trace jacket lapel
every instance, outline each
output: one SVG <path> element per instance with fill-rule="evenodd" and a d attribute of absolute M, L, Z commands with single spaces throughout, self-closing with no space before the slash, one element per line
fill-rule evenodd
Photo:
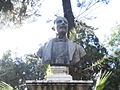
<path fill-rule="evenodd" d="M 72 41 L 68 40 L 68 48 L 69 52 L 68 50 L 69 54 L 70 61 L 72 61 L 73 56 L 76 48 L 76 46 Z"/>

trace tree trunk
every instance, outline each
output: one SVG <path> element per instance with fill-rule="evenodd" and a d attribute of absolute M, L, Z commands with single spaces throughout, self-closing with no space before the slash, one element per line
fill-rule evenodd
<path fill-rule="evenodd" d="M 68 26 L 69 24 L 68 29 L 68 35 L 67 35 L 69 39 L 69 34 L 71 29 L 75 26 L 74 21 L 74 16 L 72 11 L 71 4 L 70 0 L 62 0 L 63 8 L 64 13 L 64 17 L 68 20 Z M 80 75 L 76 72 L 76 67 L 72 66 L 69 68 L 70 70 L 69 74 L 72 75 L 73 79 L 75 80 L 79 80 L 80 79 Z"/>
<path fill-rule="evenodd" d="M 75 26 L 74 23 L 74 18 L 71 6 L 71 4 L 70 0 L 62 0 L 63 8 L 64 13 L 64 17 L 68 20 L 68 26 L 69 24 L 68 31 L 68 39 L 69 37 L 69 33 L 71 29 Z"/>

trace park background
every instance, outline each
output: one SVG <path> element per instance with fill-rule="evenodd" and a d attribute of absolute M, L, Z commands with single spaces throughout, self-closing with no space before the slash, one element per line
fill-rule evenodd
<path fill-rule="evenodd" d="M 0 18 L 1 19 L 0 26 L 0 53 L 1 61 L 1 75 L 2 81 L 5 81 L 10 84 L 9 80 L 4 80 L 6 77 L 9 78 L 11 77 L 8 74 L 9 69 L 4 67 L 9 67 L 15 64 L 18 69 L 19 74 L 21 74 L 16 77 L 18 81 L 14 81 L 18 83 L 17 84 L 16 87 L 18 87 L 17 85 L 25 83 L 23 79 L 21 79 L 22 74 L 24 77 L 25 75 L 24 79 L 26 79 L 27 75 L 25 69 L 31 65 L 29 60 L 33 60 L 32 66 L 30 67 L 28 71 L 38 63 L 37 61 L 33 59 L 34 55 L 37 51 L 39 47 L 47 41 L 56 36 L 56 32 L 52 30 L 53 25 L 53 21 L 56 17 L 57 16 L 64 16 L 63 8 L 62 4 L 62 0 L 33 0 L 35 1 L 29 0 L 9 0 L 13 3 L 17 3 L 14 8 L 15 8 L 11 14 L 10 12 L 11 10 L 6 11 L 2 10 L 0 12 L 1 17 Z M 101 70 L 105 71 L 106 70 L 110 72 L 114 72 L 113 75 L 116 83 L 112 86 L 113 82 L 112 82 L 111 86 L 111 90 L 114 88 L 112 87 L 116 87 L 114 90 L 118 90 L 116 89 L 119 85 L 118 80 L 119 76 L 114 76 L 117 73 L 119 73 L 118 69 L 119 65 L 119 57 L 120 43 L 119 45 L 120 40 L 119 37 L 120 37 L 119 33 L 120 27 L 119 29 L 120 19 L 120 14 L 118 10 L 120 6 L 119 5 L 120 1 L 118 0 L 88 0 L 88 1 L 84 0 L 77 0 L 75 1 L 71 0 L 71 2 L 72 10 L 74 14 L 75 20 L 81 21 L 87 25 L 98 29 L 93 30 L 93 31 L 98 39 L 99 45 L 106 48 L 107 49 L 107 53 L 99 59 L 95 62 L 89 65 L 100 64 L 101 68 L 97 67 L 97 71 L 96 73 Z M 15 23 L 11 21 L 11 16 L 14 15 L 14 10 L 16 9 L 19 11 L 22 6 L 22 1 L 28 1 L 32 3 L 28 5 L 26 10 L 25 15 L 21 16 L 23 20 L 18 20 L 19 13 L 18 11 L 15 15 L 16 20 Z M 81 14 L 85 9 L 89 1 L 95 2 L 99 2 L 96 4 L 91 8 L 87 11 L 85 13 Z M 35 74 L 31 75 L 29 79 L 39 79 L 40 75 L 39 75 L 35 77 L 34 75 Z M 17 63 L 20 67 L 18 67 L 17 67 L 16 63 L 17 62 L 13 63 L 15 61 L 18 60 Z M 6 65 L 8 64 L 9 59 L 11 64 Z M 16 67 L 11 67 L 10 69 L 14 69 Z M 13 71 L 15 75 L 16 75 L 16 71 Z M 19 71 L 20 68 L 24 71 Z M 41 70 L 37 72 L 40 74 Z M 40 69 L 42 66 L 37 67 Z M 13 83 L 10 85 L 15 86 Z M 25 65 L 27 61 L 27 65 L 25 67 Z M 32 69 L 36 70 L 36 68 Z M 6 0 L 1 0 L 4 1 Z M 29 58 L 27 57 L 30 56 Z M 5 64 L 6 66 L 3 65 Z M 42 73 L 41 76 L 42 78 Z"/>

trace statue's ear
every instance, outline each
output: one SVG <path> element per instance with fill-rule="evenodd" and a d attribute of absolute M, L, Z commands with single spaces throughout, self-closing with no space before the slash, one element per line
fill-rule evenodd
<path fill-rule="evenodd" d="M 55 27 L 53 25 L 52 30 L 55 31 Z"/>

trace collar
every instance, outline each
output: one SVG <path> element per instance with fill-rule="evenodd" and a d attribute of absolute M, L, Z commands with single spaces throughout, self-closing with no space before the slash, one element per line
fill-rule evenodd
<path fill-rule="evenodd" d="M 58 42 L 65 42 L 69 40 L 65 37 L 66 38 L 59 39 L 61 38 L 55 38 L 55 41 Z"/>

